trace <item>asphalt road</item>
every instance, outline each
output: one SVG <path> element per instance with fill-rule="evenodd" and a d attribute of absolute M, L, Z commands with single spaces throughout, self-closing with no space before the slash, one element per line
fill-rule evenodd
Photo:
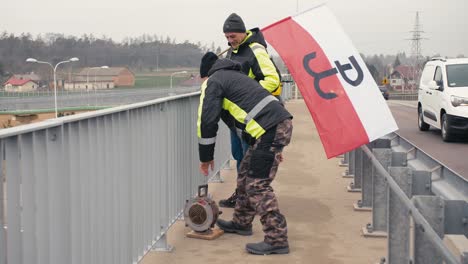
<path fill-rule="evenodd" d="M 444 142 L 441 137 L 440 130 L 431 127 L 430 130 L 425 132 L 419 131 L 417 124 L 417 101 L 395 101 L 389 100 L 388 104 L 399 127 L 398 134 L 414 144 L 417 147 L 455 172 L 468 179 L 468 160 L 467 156 L 468 152 L 468 140 L 461 140 L 457 142 Z"/>

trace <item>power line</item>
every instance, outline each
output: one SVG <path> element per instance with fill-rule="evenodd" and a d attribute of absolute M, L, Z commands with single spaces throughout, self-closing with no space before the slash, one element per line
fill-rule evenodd
<path fill-rule="evenodd" d="M 409 32 L 412 33 L 412 38 L 408 39 L 411 41 L 411 54 L 415 59 L 418 66 L 422 58 L 422 50 L 421 43 L 423 39 L 426 39 L 421 36 L 424 32 L 422 29 L 422 25 L 420 24 L 419 17 L 419 12 L 416 12 L 415 22 L 413 30 Z"/>
<path fill-rule="evenodd" d="M 423 58 L 422 51 L 422 40 L 424 40 L 428 38 L 423 38 L 423 34 L 425 33 L 422 29 L 422 24 L 420 23 L 419 16 L 419 12 L 417 11 L 416 13 L 414 26 L 412 31 L 409 32 L 412 34 L 412 37 L 409 39 L 411 43 L 411 56 L 413 60 L 414 69 L 413 72 L 416 78 L 413 78 L 413 80 L 418 81 L 419 79 L 420 73 L 422 69 Z"/>

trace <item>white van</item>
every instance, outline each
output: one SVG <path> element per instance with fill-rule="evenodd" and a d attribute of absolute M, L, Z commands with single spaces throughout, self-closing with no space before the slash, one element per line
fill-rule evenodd
<path fill-rule="evenodd" d="M 421 131 L 426 131 L 432 126 L 441 130 L 442 140 L 447 141 L 455 140 L 463 136 L 468 136 L 468 58 L 453 59 L 435 58 L 426 63 L 421 78 L 418 94 L 418 126 Z"/>

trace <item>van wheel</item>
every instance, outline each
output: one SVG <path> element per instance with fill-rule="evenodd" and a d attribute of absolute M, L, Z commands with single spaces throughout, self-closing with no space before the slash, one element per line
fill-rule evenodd
<path fill-rule="evenodd" d="M 424 122 L 423 117 L 422 108 L 420 105 L 418 108 L 418 126 L 420 131 L 428 131 L 429 129 L 430 125 Z"/>
<path fill-rule="evenodd" d="M 441 134 L 443 141 L 448 142 L 452 141 L 454 140 L 454 136 L 452 132 L 448 121 L 446 117 L 446 114 L 443 114 L 441 118 Z"/>

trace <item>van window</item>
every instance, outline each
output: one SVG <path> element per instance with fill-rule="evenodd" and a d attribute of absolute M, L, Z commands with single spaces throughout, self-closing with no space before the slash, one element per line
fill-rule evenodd
<path fill-rule="evenodd" d="M 444 81 L 443 83 L 444 78 L 442 72 L 442 67 L 438 66 L 437 66 L 435 70 L 434 79 L 434 80 L 439 87 L 439 89 L 437 90 L 443 91 L 444 89 Z"/>
<path fill-rule="evenodd" d="M 432 65 L 426 65 L 426 66 L 422 74 L 421 79 L 421 83 L 426 86 L 430 83 L 429 82 L 433 80 L 434 74 L 434 68 L 436 68 Z"/>
<path fill-rule="evenodd" d="M 437 83 L 442 83 L 443 78 L 442 77 L 442 72 L 441 67 L 438 66 L 436 69 L 434 77 L 434 79 L 436 82 Z"/>
<path fill-rule="evenodd" d="M 462 86 L 468 87 L 468 64 L 458 64 L 456 65 L 448 65 L 446 66 L 448 87 L 452 87 L 464 87 Z"/>

